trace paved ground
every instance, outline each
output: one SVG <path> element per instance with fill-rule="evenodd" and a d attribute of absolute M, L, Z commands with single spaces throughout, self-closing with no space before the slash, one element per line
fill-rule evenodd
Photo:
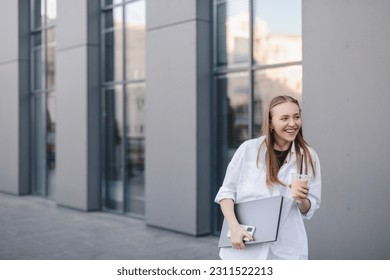
<path fill-rule="evenodd" d="M 146 226 L 145 222 L 131 218 L 102 212 L 83 212 L 56 206 L 54 202 L 40 198 L 29 196 L 21 197 L 0 193 L 0 259 L 16 260 L 21 259 L 29 260 L 33 259 L 42 260 L 50 259 L 89 260 L 113 259 L 118 260 L 137 259 L 141 260 L 158 259 L 219 259 L 217 246 L 218 238 L 214 236 L 194 237 Z"/>

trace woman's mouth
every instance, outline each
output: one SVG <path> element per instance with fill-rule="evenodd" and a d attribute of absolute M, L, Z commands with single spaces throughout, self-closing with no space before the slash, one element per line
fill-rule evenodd
<path fill-rule="evenodd" d="M 296 129 L 285 129 L 285 133 L 286 131 L 287 133 L 292 134 L 296 132 L 298 130 Z"/>

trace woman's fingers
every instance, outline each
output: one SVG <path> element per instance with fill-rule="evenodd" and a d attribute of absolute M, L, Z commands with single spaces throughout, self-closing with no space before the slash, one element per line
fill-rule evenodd
<path fill-rule="evenodd" d="M 240 240 L 236 241 L 232 241 L 232 244 L 233 248 L 238 249 L 244 249 L 246 247 L 244 243 L 243 244 L 243 240 Z"/>
<path fill-rule="evenodd" d="M 304 196 L 306 197 L 308 195 L 309 191 L 308 187 L 304 185 L 303 186 L 299 186 L 301 187 L 296 189 L 293 191 L 293 196 Z"/>
<path fill-rule="evenodd" d="M 305 185 L 303 185 L 299 188 L 295 189 L 292 194 L 292 198 L 298 201 L 302 201 L 308 197 L 309 190 L 307 186 Z"/>
<path fill-rule="evenodd" d="M 245 230 L 241 227 L 233 229 L 231 239 L 232 247 L 236 249 L 242 249 L 246 248 L 246 246 L 243 240 L 246 236 L 247 237 L 251 240 L 253 240 L 252 236 Z"/>

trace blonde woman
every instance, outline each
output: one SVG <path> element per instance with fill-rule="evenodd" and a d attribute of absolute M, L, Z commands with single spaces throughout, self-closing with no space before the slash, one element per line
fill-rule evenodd
<path fill-rule="evenodd" d="M 222 212 L 229 225 L 232 247 L 220 249 L 220 258 L 225 259 L 308 259 L 308 244 L 306 232 L 303 220 L 311 218 L 320 205 L 321 195 L 321 181 L 320 164 L 317 154 L 304 140 L 302 131 L 301 110 L 297 100 L 289 96 L 279 96 L 272 99 L 265 115 L 263 129 L 264 135 L 258 138 L 249 140 L 240 145 L 228 166 L 223 183 L 214 201 L 220 204 Z M 246 231 L 241 228 L 234 213 L 234 204 L 274 196 L 284 196 L 277 242 L 245 245 L 244 237 L 252 238 Z M 298 173 L 302 165 L 302 172 L 310 176 L 308 184 L 291 184 L 291 173 Z"/>

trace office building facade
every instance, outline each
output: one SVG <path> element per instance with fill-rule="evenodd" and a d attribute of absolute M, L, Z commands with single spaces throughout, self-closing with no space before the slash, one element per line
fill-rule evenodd
<path fill-rule="evenodd" d="M 223 0 L 1 0 L 0 33 L 4 39 L 0 53 L 0 192 L 18 195 L 32 195 L 52 200 L 59 206 L 85 211 L 105 211 L 144 220 L 145 224 L 196 236 L 218 233 L 222 216 L 213 199 L 222 181 L 227 164 L 240 143 L 261 133 L 263 114 L 270 99 L 275 95 L 286 94 L 296 97 L 302 104 L 305 137 L 320 155 L 323 181 L 323 205 L 307 226 L 311 259 L 385 259 L 389 257 L 390 241 L 386 234 L 390 229 L 385 206 L 390 195 L 388 189 L 389 175 L 385 167 L 390 151 L 386 146 L 389 134 L 386 119 L 390 98 L 386 91 L 389 86 L 387 49 L 390 39 L 387 29 L 390 4 L 384 0 L 369 1 Z M 380 151 L 366 147 L 382 147 Z"/>

